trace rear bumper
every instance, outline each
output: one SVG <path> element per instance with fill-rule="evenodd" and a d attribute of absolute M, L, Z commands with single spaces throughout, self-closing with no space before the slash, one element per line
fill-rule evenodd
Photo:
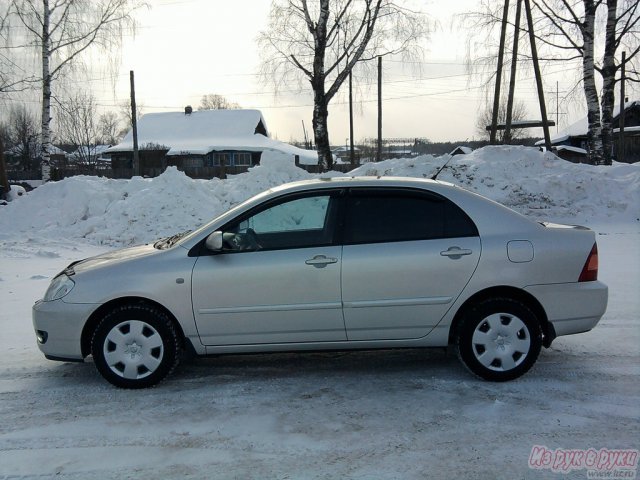
<path fill-rule="evenodd" d="M 32 309 L 32 318 L 39 348 L 48 359 L 70 361 L 82 361 L 81 342 L 82 330 L 86 321 L 96 306 L 92 304 L 74 304 L 66 303 L 61 300 L 47 302 L 41 301 L 36 302 Z"/>
<path fill-rule="evenodd" d="M 608 303 L 608 286 L 601 282 L 583 282 L 543 285 L 534 285 L 526 287 L 525 290 L 537 298 L 545 310 L 548 319 L 554 329 L 557 336 L 567 335 L 585 332 L 593 329 L 604 314 Z"/>

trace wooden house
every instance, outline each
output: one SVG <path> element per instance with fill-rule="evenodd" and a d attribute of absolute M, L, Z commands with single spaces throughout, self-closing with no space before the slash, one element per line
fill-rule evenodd
<path fill-rule="evenodd" d="M 263 116 L 259 110 L 214 110 L 192 111 L 188 106 L 184 112 L 173 112 L 153 113 L 142 116 L 137 125 L 140 175 L 152 177 L 160 175 L 169 166 L 175 166 L 193 178 L 225 178 L 227 174 L 241 173 L 258 164 L 264 151 L 280 152 L 284 158 L 289 158 L 292 163 L 297 159 L 300 164 L 318 164 L 316 151 L 305 150 L 270 138 Z M 116 178 L 127 178 L 133 175 L 133 136 L 130 130 L 120 144 L 108 149 L 105 153 L 111 156 L 113 173 Z"/>
<path fill-rule="evenodd" d="M 619 158 L 620 130 L 621 118 L 619 105 L 614 108 L 613 123 L 614 127 L 613 136 L 613 148 L 612 155 L 615 160 L 633 163 L 640 161 L 640 100 L 625 103 L 624 134 L 624 158 Z M 564 153 L 560 156 L 570 161 L 584 163 L 588 162 L 588 153 L 587 137 L 588 125 L 587 118 L 584 117 L 550 138 L 553 147 L 572 147 L 559 150 Z M 540 146 L 545 145 L 542 139 L 535 145 Z"/>

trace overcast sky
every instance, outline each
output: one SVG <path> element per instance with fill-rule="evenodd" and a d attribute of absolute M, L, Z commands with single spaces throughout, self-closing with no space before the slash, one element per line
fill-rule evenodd
<path fill-rule="evenodd" d="M 266 29 L 270 0 L 150 0 L 151 8 L 138 13 L 139 27 L 135 36 L 126 38 L 122 50 L 122 61 L 115 85 L 107 75 L 92 79 L 93 90 L 106 108 L 127 100 L 129 88 L 129 70 L 135 70 L 137 98 L 145 113 L 182 110 L 185 105 L 198 106 L 201 96 L 208 93 L 221 94 L 245 108 L 256 108 L 262 111 L 271 134 L 285 141 L 303 139 L 302 120 L 311 136 L 312 99 L 309 90 L 299 94 L 292 91 L 275 98 L 272 85 L 260 83 L 257 73 L 260 59 L 255 40 L 259 32 Z M 450 28 L 452 15 L 477 8 L 476 0 L 425 0 L 423 10 L 440 25 L 426 45 L 424 62 L 419 72 L 398 61 L 385 60 L 383 74 L 383 137 L 425 137 L 433 141 L 460 140 L 479 138 L 475 127 L 478 112 L 485 103 L 484 92 L 478 83 L 468 80 L 464 65 L 466 32 Z M 377 135 L 376 86 L 357 85 L 362 102 L 356 107 L 354 134 L 356 141 Z M 332 145 L 346 144 L 348 136 L 348 106 L 336 98 L 330 105 L 329 126 Z M 533 78 L 520 83 L 518 97 L 525 102 L 533 119 L 539 116 Z M 555 112 L 555 82 L 546 78 L 549 94 L 548 111 Z M 565 123 L 580 113 L 567 113 L 560 121 Z"/>

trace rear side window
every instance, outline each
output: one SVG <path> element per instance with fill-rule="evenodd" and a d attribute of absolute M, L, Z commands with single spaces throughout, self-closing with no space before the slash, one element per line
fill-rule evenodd
<path fill-rule="evenodd" d="M 349 198 L 345 227 L 345 243 L 353 244 L 407 241 L 476 236 L 478 232 L 474 224 L 462 210 L 450 201 L 439 195 L 409 191 L 372 191 L 368 190 L 362 191 L 353 190 Z"/>

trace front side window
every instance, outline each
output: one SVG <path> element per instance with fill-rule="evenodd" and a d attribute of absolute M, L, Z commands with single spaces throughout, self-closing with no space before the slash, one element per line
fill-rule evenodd
<path fill-rule="evenodd" d="M 322 194 L 296 198 L 269 206 L 248 217 L 233 222 L 224 228 L 225 248 L 229 250 L 261 250 L 268 249 L 301 248 L 314 246 L 329 245 L 333 241 L 335 201 L 330 194 Z"/>
<path fill-rule="evenodd" d="M 349 199 L 345 228 L 345 243 L 352 244 L 409 241 L 474 236 L 478 235 L 475 225 L 461 209 L 447 199 L 436 195 L 398 191 L 368 191 L 353 191 Z"/>

